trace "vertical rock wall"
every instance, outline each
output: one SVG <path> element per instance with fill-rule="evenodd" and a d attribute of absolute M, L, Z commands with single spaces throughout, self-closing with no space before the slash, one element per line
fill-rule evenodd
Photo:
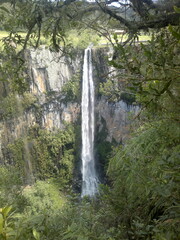
<path fill-rule="evenodd" d="M 63 86 L 66 82 L 72 78 L 73 74 L 74 74 L 81 69 L 82 61 L 82 51 L 78 51 L 74 54 L 73 59 L 67 56 L 65 56 L 60 52 L 53 52 L 49 50 L 49 49 L 45 47 L 41 47 L 40 49 L 34 50 L 32 49 L 27 51 L 26 56 L 28 63 L 32 82 L 31 83 L 31 89 L 33 93 L 38 94 L 44 93 L 50 91 L 60 92 Z"/>
<path fill-rule="evenodd" d="M 127 139 L 129 132 L 129 126 L 132 120 L 132 115 L 137 114 L 139 110 L 138 106 L 129 105 L 125 102 L 121 100 L 115 103 L 108 103 L 106 99 L 103 97 L 101 97 L 97 104 L 96 108 L 97 116 L 97 123 L 98 131 L 101 132 L 103 128 L 102 122 L 105 122 L 108 132 L 107 134 L 106 141 L 111 142 L 114 140 L 118 143 L 123 142 Z"/>
<path fill-rule="evenodd" d="M 6 153 L 6 146 L 10 143 L 19 138 L 27 135 L 28 129 L 38 124 L 42 128 L 52 130 L 64 128 L 64 123 L 71 123 L 76 121 L 80 113 L 80 105 L 76 102 L 67 102 L 63 101 L 64 97 L 62 91 L 63 87 L 73 76 L 81 71 L 82 66 L 83 52 L 77 50 L 72 58 L 65 56 L 60 52 L 52 52 L 48 49 L 44 47 L 36 50 L 32 49 L 26 51 L 25 57 L 27 61 L 29 81 L 30 81 L 30 90 L 29 95 L 37 100 L 28 108 L 24 110 L 23 106 L 23 97 L 17 96 L 14 106 L 17 104 L 18 114 L 5 118 L 1 117 L 0 128 L 0 162 L 3 164 Z"/>
<path fill-rule="evenodd" d="M 83 56 L 83 51 L 77 50 L 74 54 L 72 58 L 65 56 L 61 53 L 53 52 L 43 46 L 41 49 L 35 50 L 31 49 L 26 52 L 26 56 L 28 67 L 28 73 L 30 81 L 30 93 L 36 97 L 36 102 L 28 109 L 18 116 L 1 121 L 0 126 L 0 133 L 1 137 L 0 144 L 0 161 L 3 162 L 3 150 L 7 144 L 27 133 L 27 129 L 37 124 L 44 128 L 51 130 L 64 128 L 64 123 L 71 123 L 76 121 L 81 114 L 80 103 L 76 102 L 64 102 L 64 97 L 62 93 L 62 88 L 68 81 L 72 79 L 73 75 L 78 73 L 82 74 Z M 104 49 L 94 49 L 93 54 L 94 76 L 96 91 L 96 107 L 95 107 L 97 135 L 106 129 L 106 141 L 111 142 L 114 140 L 118 143 L 124 141 L 128 133 L 129 117 L 130 113 L 134 113 L 138 111 L 138 107 L 129 105 L 121 100 L 121 101 L 114 103 L 108 102 L 106 98 L 102 96 L 100 98 L 98 91 L 99 83 L 107 81 L 107 74 L 113 70 L 107 65 L 107 60 L 111 57 L 112 51 L 106 48 Z"/>

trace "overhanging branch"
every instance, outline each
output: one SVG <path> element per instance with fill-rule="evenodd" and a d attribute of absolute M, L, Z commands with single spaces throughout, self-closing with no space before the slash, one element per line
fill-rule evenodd
<path fill-rule="evenodd" d="M 132 26 L 129 21 L 122 17 L 118 15 L 114 12 L 104 5 L 104 6 L 97 1 L 96 2 L 100 8 L 103 12 L 108 14 L 113 18 L 117 20 L 128 28 L 131 29 L 132 27 Z"/>
<path fill-rule="evenodd" d="M 165 27 L 169 25 L 169 24 L 174 25 L 174 26 L 179 25 L 180 15 L 179 13 L 166 13 L 155 15 L 153 20 L 148 20 L 148 19 L 141 21 L 131 21 L 124 18 L 119 15 L 109 8 L 108 6 L 101 4 L 97 1 L 96 1 L 98 5 L 102 11 L 118 21 L 119 21 L 119 23 L 125 26 L 129 32 L 134 33 L 135 33 L 140 30 L 146 30 L 149 28 L 154 28 L 156 29 Z M 151 4 L 151 1 L 146 1 L 150 4 Z M 142 1 L 146 2 L 145 0 Z"/>
<path fill-rule="evenodd" d="M 165 15 L 161 15 L 155 19 L 151 21 L 148 21 L 136 23 L 136 26 L 137 30 L 145 30 L 149 28 L 154 28 L 156 29 L 166 27 L 170 24 L 173 26 L 175 26 L 179 25 L 180 15 L 180 14 L 176 13 L 171 13 L 173 14 Z"/>

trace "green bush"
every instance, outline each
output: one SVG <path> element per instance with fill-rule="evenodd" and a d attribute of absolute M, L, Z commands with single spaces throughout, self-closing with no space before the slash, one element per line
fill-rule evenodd
<path fill-rule="evenodd" d="M 77 74 L 75 74 L 72 79 L 65 84 L 64 84 L 62 89 L 62 93 L 65 97 L 64 101 L 67 102 L 80 102 L 81 98 L 80 85 L 80 80 L 81 78 L 79 73 Z"/>
<path fill-rule="evenodd" d="M 19 96 L 16 94 L 9 94 L 7 97 L 3 98 L 1 103 L 0 110 L 2 114 L 2 117 L 6 119 L 17 117 L 23 114 L 24 111 L 32 106 L 36 101 L 37 100 L 35 96 L 29 93 L 24 93 L 23 95 Z"/>
<path fill-rule="evenodd" d="M 37 181 L 34 185 L 25 187 L 22 193 L 24 198 L 26 202 L 26 204 L 24 208 L 24 211 L 27 215 L 27 213 L 31 215 L 45 214 L 52 214 L 52 212 L 56 212 L 60 209 L 62 209 L 66 202 L 64 195 L 60 192 L 60 188 L 56 182 L 51 179 L 44 181 Z"/>
<path fill-rule="evenodd" d="M 153 122 L 141 127 L 125 147 L 120 149 L 110 163 L 109 168 L 109 173 L 114 182 L 110 200 L 114 207 L 115 213 L 121 215 L 124 220 L 130 222 L 129 230 L 131 235 L 136 239 L 151 239 L 152 235 L 156 239 L 178 239 L 179 234 L 178 229 L 179 222 L 178 221 L 179 215 L 178 211 L 179 207 L 178 203 L 179 199 L 178 169 L 179 141 L 179 136 L 178 125 L 176 122 L 165 120 Z M 155 236 L 161 236 L 161 238 L 157 237 Z"/>
<path fill-rule="evenodd" d="M 57 130 L 53 132 L 49 131 L 45 129 L 41 129 L 37 126 L 36 126 L 29 130 L 29 135 L 22 138 L 17 139 L 12 143 L 7 146 L 10 154 L 11 160 L 14 166 L 18 168 L 25 183 L 30 184 L 36 179 L 44 179 L 49 178 L 54 176 L 58 176 L 59 180 L 64 187 L 71 183 L 73 177 L 74 163 L 75 156 L 74 155 L 74 146 L 75 138 L 74 129 L 73 125 L 69 125 L 63 130 Z"/>
<path fill-rule="evenodd" d="M 10 166 L 1 166 L 0 169 L 0 206 L 4 206 L 13 204 L 18 205 L 18 200 L 20 203 L 21 195 L 21 188 L 23 181 L 23 180 L 21 177 L 20 173 L 16 167 Z"/>

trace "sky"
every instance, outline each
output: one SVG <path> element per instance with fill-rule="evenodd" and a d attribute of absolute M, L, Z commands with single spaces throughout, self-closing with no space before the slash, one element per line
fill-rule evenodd
<path fill-rule="evenodd" d="M 120 7 L 120 4 L 118 3 L 114 3 L 110 4 L 111 6 Z M 87 0 L 90 2 L 95 2 L 95 0 Z M 121 0 L 121 2 L 127 2 L 127 0 Z"/>

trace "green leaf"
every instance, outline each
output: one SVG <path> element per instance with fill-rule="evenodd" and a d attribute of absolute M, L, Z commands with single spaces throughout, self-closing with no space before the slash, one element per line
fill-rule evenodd
<path fill-rule="evenodd" d="M 9 13 L 9 10 L 3 6 L 1 6 L 0 9 L 8 13 Z"/>
<path fill-rule="evenodd" d="M 180 8 L 179 8 L 175 6 L 174 5 L 174 9 L 176 13 L 180 13 Z"/>
<path fill-rule="evenodd" d="M 89 238 L 87 237 L 82 236 L 78 236 L 78 239 L 76 240 L 89 240 Z"/>
<path fill-rule="evenodd" d="M 180 40 L 180 34 L 176 31 L 174 29 L 170 24 L 168 28 L 171 33 L 176 39 Z"/>
<path fill-rule="evenodd" d="M 2 214 L 0 212 L 0 234 L 2 234 L 3 230 L 3 226 L 4 220 Z"/>
<path fill-rule="evenodd" d="M 147 73 L 147 66 L 145 65 L 141 65 L 140 70 L 141 74 L 145 76 Z"/>
<path fill-rule="evenodd" d="M 116 32 L 113 36 L 114 40 L 117 41 L 118 40 Z"/>
<path fill-rule="evenodd" d="M 4 218 L 8 218 L 7 217 L 12 208 L 12 206 L 7 206 L 2 209 L 2 213 Z"/>
<path fill-rule="evenodd" d="M 33 235 L 36 240 L 40 240 L 40 233 L 35 230 L 37 229 L 33 229 Z"/>

